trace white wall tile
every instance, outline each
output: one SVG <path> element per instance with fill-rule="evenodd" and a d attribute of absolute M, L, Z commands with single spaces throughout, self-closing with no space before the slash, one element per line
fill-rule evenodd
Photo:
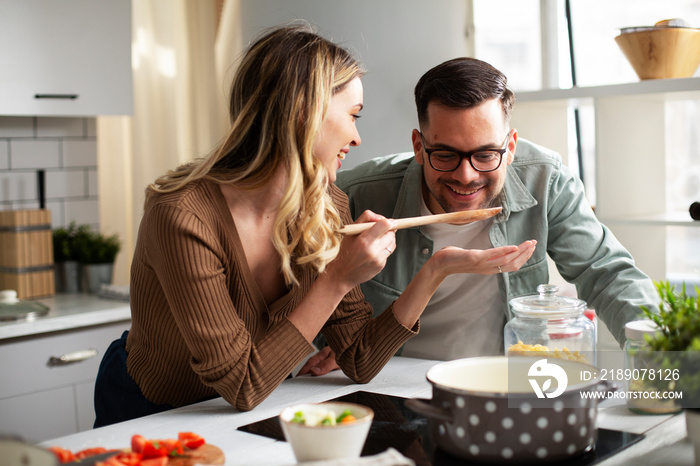
<path fill-rule="evenodd" d="M 14 210 L 30 210 L 39 209 L 39 204 L 38 200 L 34 199 L 34 200 L 21 201 L 15 202 L 13 203 L 12 208 Z"/>
<path fill-rule="evenodd" d="M 88 192 L 86 172 L 81 169 L 76 169 L 72 170 L 68 170 L 46 171 L 46 197 L 51 199 L 77 197 L 85 197 Z"/>
<path fill-rule="evenodd" d="M 99 228 L 96 140 L 96 118 L 82 118 L 4 117 L 0 118 L 0 210 L 39 208 L 36 169 L 46 169 L 46 207 L 52 214 L 53 227 L 64 226 L 73 221 Z"/>
<path fill-rule="evenodd" d="M 92 199 L 74 200 L 66 199 L 64 203 L 64 222 L 69 223 L 74 220 L 78 224 L 88 224 L 94 227 L 99 226 L 99 214 L 98 199 Z"/>
<path fill-rule="evenodd" d="M 85 136 L 88 137 L 96 137 L 97 135 L 97 119 L 95 118 L 87 118 L 85 119 L 86 127 L 86 132 Z"/>
<path fill-rule="evenodd" d="M 9 171 L 5 172 L 0 172 L 0 200 L 9 201 L 19 201 L 38 200 L 37 185 L 37 176 L 35 172 L 27 171 L 28 172 Z"/>
<path fill-rule="evenodd" d="M 69 139 L 67 140 L 63 140 L 62 165 L 64 167 L 97 167 L 97 145 L 95 140 L 75 140 Z"/>
<path fill-rule="evenodd" d="M 0 170 L 9 169 L 9 140 L 4 140 L 0 139 Z"/>
<path fill-rule="evenodd" d="M 63 200 L 54 201 L 46 200 L 46 209 L 51 210 L 51 220 L 52 228 L 57 228 L 63 226 L 67 226 L 63 219 Z"/>
<path fill-rule="evenodd" d="M 10 140 L 10 169 L 55 168 L 60 167 L 59 149 L 61 143 L 59 139 L 53 140 Z"/>
<path fill-rule="evenodd" d="M 12 117 L 2 116 L 0 119 L 0 137 L 10 137 L 19 138 L 34 137 L 34 117 Z"/>
<path fill-rule="evenodd" d="M 47 117 L 39 117 L 37 120 L 37 137 L 81 137 L 85 136 L 85 118 Z"/>
<path fill-rule="evenodd" d="M 93 197 L 98 197 L 99 194 L 98 175 L 97 169 L 91 169 L 87 171 L 87 195 Z"/>

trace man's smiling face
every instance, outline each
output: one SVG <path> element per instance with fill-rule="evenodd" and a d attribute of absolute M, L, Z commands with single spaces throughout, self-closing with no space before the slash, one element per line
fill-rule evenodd
<path fill-rule="evenodd" d="M 423 166 L 423 197 L 431 213 L 453 212 L 494 207 L 497 203 L 505 182 L 507 166 L 512 163 L 517 139 L 517 130 L 509 133 L 499 99 L 491 99 L 476 107 L 464 109 L 449 108 L 432 103 L 428 105 L 428 123 L 422 127 L 423 138 L 427 149 L 445 149 L 466 152 L 484 149 L 498 149 L 503 147 L 507 149 L 499 168 L 490 172 L 477 172 L 468 161 L 463 159 L 458 168 L 450 172 L 440 172 L 431 167 L 418 130 L 414 130 L 412 135 L 414 151 L 417 162 Z"/>

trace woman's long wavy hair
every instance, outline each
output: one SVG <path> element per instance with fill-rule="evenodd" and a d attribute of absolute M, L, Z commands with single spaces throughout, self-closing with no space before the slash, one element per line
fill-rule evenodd
<path fill-rule="evenodd" d="M 336 233 L 342 222 L 330 196 L 327 171 L 313 153 L 313 147 L 332 96 L 344 88 L 351 80 L 364 74 L 363 68 L 346 50 L 314 33 L 308 25 L 293 25 L 273 29 L 253 43 L 245 54 L 233 80 L 230 99 L 231 127 L 224 141 L 208 156 L 194 160 L 166 173 L 147 188 L 146 198 L 156 192 L 173 192 L 196 180 L 207 179 L 218 183 L 235 185 L 238 189 L 251 189 L 265 185 L 280 168 L 287 176 L 285 189 L 273 228 L 272 242 L 282 259 L 282 273 L 288 286 L 298 283 L 293 265 L 310 266 L 320 273 L 338 255 L 341 237 Z"/>

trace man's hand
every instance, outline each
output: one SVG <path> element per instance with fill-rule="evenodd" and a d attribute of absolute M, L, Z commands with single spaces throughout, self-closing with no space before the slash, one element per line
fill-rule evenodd
<path fill-rule="evenodd" d="M 335 355 L 329 346 L 327 346 L 313 356 L 309 358 L 304 366 L 300 370 L 297 375 L 303 375 L 308 373 L 314 376 L 324 375 L 334 370 L 340 369 L 336 362 Z"/>
<path fill-rule="evenodd" d="M 517 246 L 506 246 L 482 250 L 468 250 L 455 247 L 447 247 L 435 253 L 431 259 L 439 264 L 436 268 L 446 275 L 457 273 L 475 273 L 487 275 L 508 272 L 513 272 L 519 270 L 534 252 L 537 244 L 536 240 L 529 240 Z"/>

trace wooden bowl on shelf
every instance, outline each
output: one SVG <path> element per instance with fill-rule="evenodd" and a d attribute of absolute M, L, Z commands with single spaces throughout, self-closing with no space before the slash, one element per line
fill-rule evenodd
<path fill-rule="evenodd" d="M 693 76 L 700 63 L 700 29 L 675 27 L 659 27 L 623 33 L 614 38 L 616 42 L 641 80 L 652 79 L 681 78 Z"/>

